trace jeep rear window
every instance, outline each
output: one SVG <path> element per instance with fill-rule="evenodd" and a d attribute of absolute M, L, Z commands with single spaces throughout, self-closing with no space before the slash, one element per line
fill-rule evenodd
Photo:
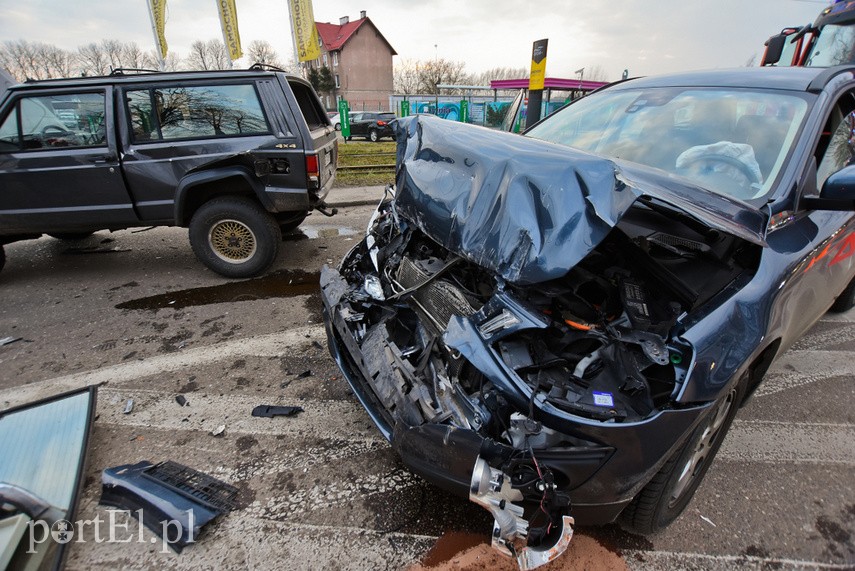
<path fill-rule="evenodd" d="M 135 142 L 225 137 L 267 134 L 270 130 L 253 85 L 190 86 L 126 91 L 126 102 Z"/>
<path fill-rule="evenodd" d="M 331 124 L 317 97 L 310 87 L 298 82 L 289 82 L 297 102 L 310 130 L 328 126 Z"/>

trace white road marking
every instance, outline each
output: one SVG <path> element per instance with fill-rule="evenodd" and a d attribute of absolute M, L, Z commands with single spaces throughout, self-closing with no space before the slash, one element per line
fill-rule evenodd
<path fill-rule="evenodd" d="M 253 356 L 269 357 L 282 355 L 310 343 L 314 340 L 325 342 L 324 326 L 312 325 L 272 334 L 243 338 L 136 361 L 40 381 L 0 391 L 0 410 L 82 387 L 108 382 L 113 386 L 151 375 L 177 371 L 186 368 L 190 369 L 214 362 L 240 357 Z"/>
<path fill-rule="evenodd" d="M 703 569 L 707 571 L 730 571 L 734 569 L 751 569 L 762 570 L 769 569 L 771 565 L 781 569 L 827 569 L 832 570 L 841 569 L 852 570 L 852 564 L 834 564 L 794 559 L 743 555 L 713 555 L 698 553 L 623 549 L 622 552 L 629 568 L 635 571 L 659 571 L 663 569 Z"/>
<path fill-rule="evenodd" d="M 772 367 L 755 393 L 756 397 L 761 397 L 824 380 L 831 377 L 848 376 L 855 376 L 855 360 L 851 351 L 792 350 L 785 353 Z"/>
<path fill-rule="evenodd" d="M 264 404 L 296 405 L 303 408 L 304 412 L 285 418 L 263 418 L 251 416 L 251 410 L 262 402 L 257 396 L 229 395 L 221 396 L 208 394 L 192 393 L 185 395 L 191 405 L 184 407 L 178 406 L 173 394 L 159 394 L 148 391 L 122 390 L 122 396 L 133 396 L 136 402 L 132 414 L 122 414 L 122 403 L 112 405 L 106 397 L 111 394 L 112 389 L 104 388 L 98 404 L 99 424 L 106 425 L 141 427 L 167 431 L 188 430 L 211 431 L 224 424 L 228 433 L 284 435 L 339 439 L 345 434 L 349 440 L 382 441 L 382 437 L 358 402 L 312 399 L 283 401 L 283 397 L 264 398 Z"/>
<path fill-rule="evenodd" d="M 835 327 L 831 330 L 823 331 L 809 332 L 794 343 L 793 348 L 798 351 L 815 350 L 822 350 L 823 346 L 834 345 L 855 340 L 855 323 L 847 322 L 842 322 L 849 324 L 849 326 Z"/>
<path fill-rule="evenodd" d="M 820 463 L 826 465 L 855 465 L 855 425 L 740 420 L 736 420 L 729 431 L 717 458 L 758 463 Z"/>

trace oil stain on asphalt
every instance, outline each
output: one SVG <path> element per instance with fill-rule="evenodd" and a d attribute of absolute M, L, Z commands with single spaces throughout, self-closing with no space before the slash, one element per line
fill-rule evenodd
<path fill-rule="evenodd" d="M 179 309 L 187 307 L 220 303 L 229 303 L 276 298 L 284 298 L 308 295 L 319 298 L 319 273 L 299 270 L 280 270 L 261 277 L 240 281 L 176 291 L 131 300 L 116 305 L 116 309 L 147 310 L 155 310 L 165 308 Z"/>

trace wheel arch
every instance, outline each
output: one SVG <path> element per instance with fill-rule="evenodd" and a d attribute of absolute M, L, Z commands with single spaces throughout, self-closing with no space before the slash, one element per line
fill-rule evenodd
<path fill-rule="evenodd" d="M 767 372 L 778 353 L 781 345 L 781 338 L 777 338 L 770 342 L 763 351 L 756 356 L 748 368 L 748 385 L 740 406 L 744 406 L 751 398 Z"/>
<path fill-rule="evenodd" d="M 233 166 L 192 173 L 183 178 L 176 189 L 175 200 L 175 224 L 181 226 L 187 226 L 190 220 L 197 210 L 205 203 L 214 198 L 230 195 L 252 197 L 259 201 L 263 208 L 270 211 L 271 207 L 263 191 L 263 186 L 253 175 L 249 170 L 238 166 Z"/>

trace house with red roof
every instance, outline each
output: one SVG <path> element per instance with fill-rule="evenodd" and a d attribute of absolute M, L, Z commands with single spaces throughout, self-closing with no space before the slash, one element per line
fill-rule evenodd
<path fill-rule="evenodd" d="M 352 110 L 389 111 L 389 98 L 393 91 L 393 58 L 397 53 L 364 11 L 360 11 L 360 19 L 352 21 L 346 16 L 341 18 L 338 24 L 315 22 L 321 46 L 321 57 L 307 64 L 319 70 L 325 66 L 329 69 L 335 84 L 335 90 L 319 94 L 328 109 L 336 109 L 338 99 L 347 99 Z"/>

